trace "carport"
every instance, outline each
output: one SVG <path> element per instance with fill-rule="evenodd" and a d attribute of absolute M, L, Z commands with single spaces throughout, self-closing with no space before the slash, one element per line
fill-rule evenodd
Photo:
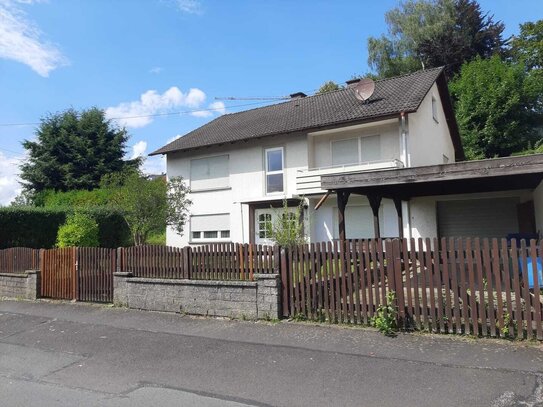
<path fill-rule="evenodd" d="M 402 202 L 409 201 L 415 197 L 440 196 L 459 194 L 472 194 L 486 192 L 525 190 L 533 190 L 533 204 L 526 204 L 519 211 L 519 222 L 528 234 L 528 229 L 532 229 L 532 233 L 541 228 L 543 220 L 543 154 L 460 162 L 447 164 L 376 171 L 351 173 L 336 175 L 323 175 L 321 181 L 322 188 L 337 195 L 339 236 L 340 240 L 345 241 L 345 209 L 351 194 L 366 195 L 372 209 L 375 237 L 381 237 L 379 226 L 379 210 L 383 197 L 393 200 L 397 214 L 400 237 L 403 237 L 403 225 Z"/>

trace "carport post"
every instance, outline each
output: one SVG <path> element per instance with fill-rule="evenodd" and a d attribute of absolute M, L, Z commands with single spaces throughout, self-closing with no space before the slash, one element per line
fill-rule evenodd
<path fill-rule="evenodd" d="M 337 194 L 338 212 L 338 222 L 339 236 L 340 242 L 344 243 L 346 241 L 345 222 L 345 210 L 350 194 L 350 192 L 342 190 L 339 190 L 335 193 Z"/>
<path fill-rule="evenodd" d="M 379 210 L 382 198 L 381 196 L 377 195 L 373 195 L 367 194 L 367 198 L 369 202 L 373 213 L 374 225 L 374 237 L 377 239 L 381 237 L 380 231 L 379 220 Z"/>
<path fill-rule="evenodd" d="M 399 198 L 393 198 L 393 200 L 397 213 L 398 220 L 398 224 L 399 238 L 403 239 L 403 225 L 402 204 L 402 200 Z"/>

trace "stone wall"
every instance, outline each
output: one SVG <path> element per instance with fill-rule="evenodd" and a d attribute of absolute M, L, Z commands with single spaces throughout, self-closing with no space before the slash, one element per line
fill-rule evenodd
<path fill-rule="evenodd" d="M 10 298 L 34 300 L 39 296 L 40 286 L 40 275 L 38 270 L 29 270 L 23 273 L 0 273 L 0 298 Z"/>
<path fill-rule="evenodd" d="M 277 319 L 280 315 L 280 282 L 278 274 L 255 274 L 255 281 L 218 281 L 173 279 L 135 278 L 128 273 L 114 273 L 114 303 L 131 308 L 157 311 L 176 312 L 197 315 L 255 319 Z"/>

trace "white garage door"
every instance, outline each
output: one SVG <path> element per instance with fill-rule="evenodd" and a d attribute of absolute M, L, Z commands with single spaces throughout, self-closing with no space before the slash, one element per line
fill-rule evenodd
<path fill-rule="evenodd" d="M 460 201 L 444 201 L 438 202 L 438 223 L 439 233 L 441 237 L 473 237 L 502 238 L 511 233 L 518 233 L 517 205 L 519 202 L 518 198 L 493 198 L 491 199 L 459 200 Z"/>

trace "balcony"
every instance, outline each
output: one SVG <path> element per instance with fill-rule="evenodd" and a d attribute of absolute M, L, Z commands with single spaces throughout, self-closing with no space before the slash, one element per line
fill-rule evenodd
<path fill-rule="evenodd" d="M 321 175 L 340 174 L 355 173 L 391 169 L 403 168 L 404 166 L 403 162 L 396 159 L 384 160 L 337 166 L 323 167 L 316 168 L 305 170 L 298 170 L 296 177 L 296 186 L 298 195 L 317 194 L 325 192 L 321 187 Z"/>

